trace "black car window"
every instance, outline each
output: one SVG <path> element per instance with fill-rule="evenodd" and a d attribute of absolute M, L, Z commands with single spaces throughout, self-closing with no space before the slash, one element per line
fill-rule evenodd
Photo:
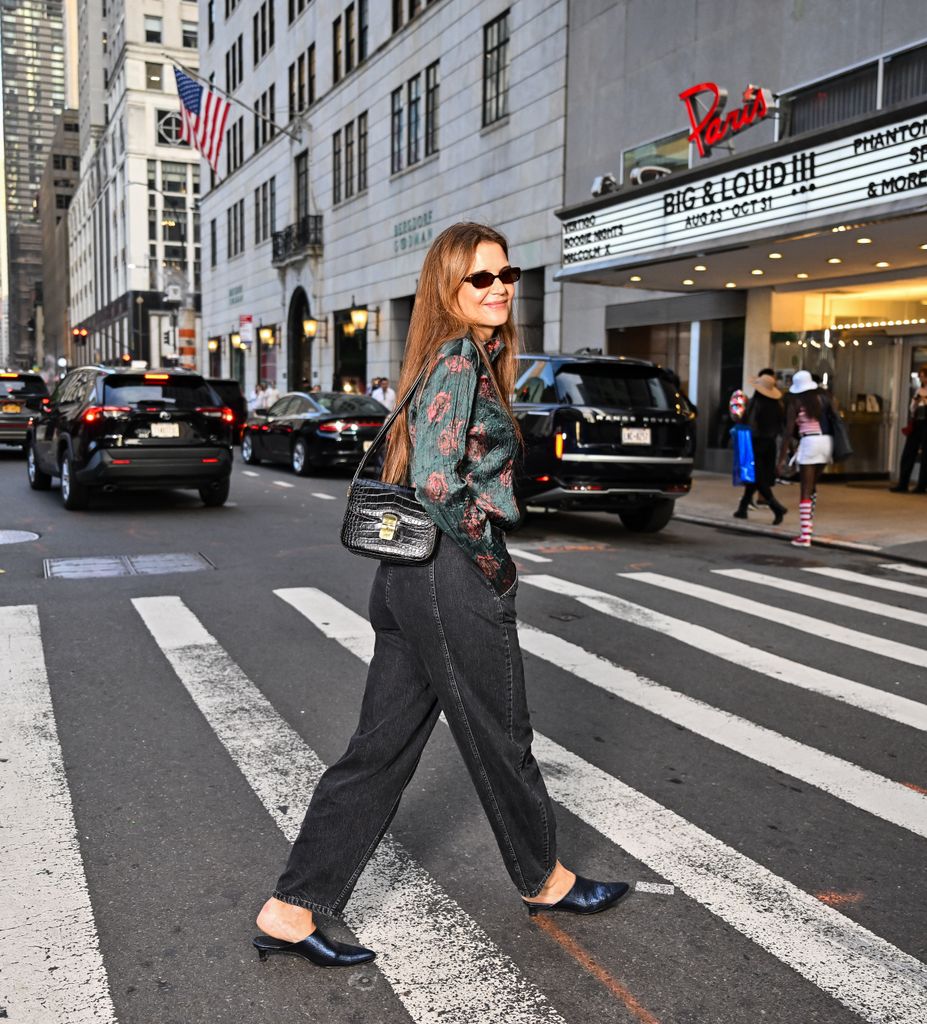
<path fill-rule="evenodd" d="M 293 396 L 284 396 L 272 405 L 269 409 L 267 415 L 270 417 L 282 417 L 290 414 L 295 400 Z"/>
<path fill-rule="evenodd" d="M 215 390 L 225 404 L 234 407 L 236 403 L 240 404 L 243 400 L 243 396 L 240 385 L 237 381 L 229 380 L 214 380 L 210 379 L 207 383 Z"/>
<path fill-rule="evenodd" d="M 312 394 L 313 399 L 329 413 L 341 416 L 348 415 L 375 415 L 384 413 L 385 407 L 379 402 L 366 396 L 352 394 L 340 392 L 320 392 Z"/>
<path fill-rule="evenodd" d="M 221 405 L 219 397 L 200 377 L 151 374 L 114 374 L 107 377 L 104 384 L 103 405 L 114 405 L 132 406 L 142 403 L 157 403 L 171 409 L 195 409 L 199 407 L 215 407 Z"/>
<path fill-rule="evenodd" d="M 293 407 L 289 410 L 288 415 L 301 416 L 309 414 L 316 411 L 312 402 L 308 399 L 302 396 L 298 396 L 293 399 Z"/>
<path fill-rule="evenodd" d="M 623 409 L 653 409 L 666 411 L 674 408 L 678 403 L 675 392 L 657 367 L 631 364 L 590 362 L 561 364 L 556 371 L 556 383 L 560 401 L 565 404 L 596 406 Z"/>
<path fill-rule="evenodd" d="M 37 375 L 16 374 L 10 375 L 0 374 L 0 398 L 12 396 L 44 396 L 49 393 L 43 379 Z"/>
<path fill-rule="evenodd" d="M 557 401 L 557 396 L 552 366 L 549 360 L 521 360 L 522 364 L 526 367 L 516 381 L 514 393 L 514 401 L 525 403 L 549 403 Z"/>
<path fill-rule="evenodd" d="M 78 371 L 74 371 L 65 378 L 62 383 L 60 393 L 57 400 L 63 404 L 76 401 L 79 397 L 82 374 Z"/>

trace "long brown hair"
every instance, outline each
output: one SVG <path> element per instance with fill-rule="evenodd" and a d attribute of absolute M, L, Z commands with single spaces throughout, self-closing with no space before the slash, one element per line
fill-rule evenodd
<path fill-rule="evenodd" d="M 471 266 L 478 245 L 483 242 L 499 244 L 508 260 L 508 241 L 498 232 L 487 226 L 469 222 L 460 222 L 447 228 L 435 239 L 426 255 L 419 280 L 406 343 L 403 365 L 398 384 L 398 401 L 402 401 L 424 367 L 434 368 L 441 345 L 447 341 L 469 335 L 487 369 L 500 401 L 518 431 L 509 403 L 516 377 L 517 330 L 511 305 L 507 321 L 495 332 L 506 345 L 492 363 L 484 345 L 472 332 L 473 325 L 464 319 L 457 301 L 458 291 Z M 399 415 L 391 428 L 382 478 L 385 482 L 398 483 L 404 481 L 408 471 L 411 443 L 407 415 Z"/>

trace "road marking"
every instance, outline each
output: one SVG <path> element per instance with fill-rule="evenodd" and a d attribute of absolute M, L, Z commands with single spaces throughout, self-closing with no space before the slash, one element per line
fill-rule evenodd
<path fill-rule="evenodd" d="M 746 757 L 814 786 L 858 808 L 927 839 L 927 801 L 905 786 L 730 713 L 716 708 L 636 674 L 559 637 L 519 622 L 519 639 L 522 649 L 616 696 Z"/>
<path fill-rule="evenodd" d="M 872 1024 L 921 1024 L 927 1015 L 927 966 L 666 808 L 536 732 L 533 750 L 542 768 L 551 798 L 733 927 Z M 274 591 L 304 615 L 309 608 L 319 614 L 312 622 L 323 633 L 368 662 L 373 651 L 374 633 L 367 620 L 314 587 Z"/>
<path fill-rule="evenodd" d="M 566 1024 L 541 992 L 522 975 L 514 963 L 401 846 L 387 834 L 362 874 L 343 917 L 362 942 L 378 951 L 377 965 L 410 1015 L 418 1024 Z M 188 692 L 274 820 L 291 842 L 296 839 L 311 793 L 326 766 L 285 721 L 178 597 L 133 598 L 134 606 Z"/>
<path fill-rule="evenodd" d="M 0 606 L 0 766 L 0 858 L 4 893 L 0 902 L 0 1006 L 11 1021 L 66 1021 L 75 1024 L 104 1024 L 116 1021 L 84 873 L 43 656 L 38 614 L 35 606 Z"/>
<path fill-rule="evenodd" d="M 860 584 L 893 592 L 927 598 L 927 587 L 889 579 L 876 578 L 863 573 L 852 572 L 847 570 L 809 567 L 803 571 L 818 574 L 827 577 Z"/>
<path fill-rule="evenodd" d="M 646 882 L 639 881 L 635 883 L 634 890 L 637 892 L 649 893 L 663 895 L 674 895 L 675 891 L 675 887 L 669 884 Z"/>
<path fill-rule="evenodd" d="M 844 906 L 859 903 L 863 900 L 863 893 L 858 891 L 845 892 L 841 892 L 834 890 L 822 890 L 814 893 L 815 898 L 830 906 Z"/>
<path fill-rule="evenodd" d="M 927 649 L 897 642 L 841 626 L 785 608 L 770 605 L 687 581 L 682 581 L 661 574 L 646 572 L 642 573 L 618 573 L 621 578 L 644 583 L 723 607 L 726 611 L 753 616 L 810 634 L 819 639 L 823 639 L 913 665 L 927 667 Z"/>
<path fill-rule="evenodd" d="M 908 608 L 903 608 L 810 585 L 801 580 L 789 580 L 750 570 L 731 569 L 729 570 L 711 570 L 718 575 L 741 580 L 785 591 L 799 597 L 807 597 L 844 607 L 921 626 L 927 626 L 927 614 Z M 869 578 L 859 574 L 864 580 Z M 923 594 L 927 597 L 927 589 Z"/>
<path fill-rule="evenodd" d="M 882 568 L 919 576 L 927 576 L 927 568 L 919 566 L 911 565 L 904 563 L 881 564 L 879 568 Z"/>
<path fill-rule="evenodd" d="M 284 488 L 293 488 L 294 484 L 286 481 L 278 480 L 273 480 L 272 483 L 276 486 Z"/>
<path fill-rule="evenodd" d="M 718 632 L 671 617 L 613 595 L 558 577 L 539 573 L 522 577 L 521 583 L 537 586 L 560 596 L 572 597 L 587 607 L 630 624 L 648 629 L 736 665 L 739 669 L 761 673 L 796 687 L 820 694 L 883 717 L 923 731 L 927 731 L 927 705 L 890 693 L 775 655 L 760 648 L 737 641 Z"/>
<path fill-rule="evenodd" d="M 520 547 L 508 546 L 508 551 L 511 556 L 531 562 L 544 563 L 550 563 L 552 559 L 537 554 L 533 552 Z"/>
<path fill-rule="evenodd" d="M 242 470 L 243 475 L 254 478 L 259 477 L 260 474 L 254 471 L 248 470 Z"/>
<path fill-rule="evenodd" d="M 335 500 L 335 496 L 333 495 L 322 492 L 311 492 L 312 496 L 313 496 L 322 500 Z"/>

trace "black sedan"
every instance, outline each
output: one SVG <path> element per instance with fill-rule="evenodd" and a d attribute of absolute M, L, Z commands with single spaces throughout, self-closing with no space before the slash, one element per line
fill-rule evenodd
<path fill-rule="evenodd" d="M 241 442 L 242 459 L 252 466 L 263 461 L 289 464 L 295 473 L 305 476 L 318 469 L 341 467 L 355 468 L 389 415 L 385 406 L 370 397 L 342 392 L 291 392 L 284 395 L 267 410 L 256 410 L 245 426 Z"/>
<path fill-rule="evenodd" d="M 20 448 L 24 447 L 31 418 L 42 411 L 48 403 L 48 392 L 45 382 L 39 374 L 15 371 L 0 371 L 0 445 L 14 445 Z"/>

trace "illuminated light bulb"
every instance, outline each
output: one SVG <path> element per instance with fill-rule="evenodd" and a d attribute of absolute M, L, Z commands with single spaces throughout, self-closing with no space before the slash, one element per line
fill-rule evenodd
<path fill-rule="evenodd" d="M 870 347 L 873 345 L 873 341 L 871 339 L 867 341 L 867 346 L 871 346 Z"/>
<path fill-rule="evenodd" d="M 642 279 L 640 275 L 632 275 L 629 280 L 632 282 L 640 282 Z"/>
<path fill-rule="evenodd" d="M 890 266 L 890 263 L 887 261 L 881 260 L 883 261 L 879 261 L 874 265 L 878 268 L 886 268 Z"/>
<path fill-rule="evenodd" d="M 865 237 L 861 237 L 856 240 L 856 244 L 865 245 L 873 243 L 871 238 Z"/>
<path fill-rule="evenodd" d="M 859 346 L 859 340 L 857 339 L 853 339 L 853 345 L 857 347 Z"/>
<path fill-rule="evenodd" d="M 828 264 L 836 265 L 842 263 L 842 259 L 837 257 L 832 257 L 827 260 Z"/>
<path fill-rule="evenodd" d="M 756 268 L 751 271 L 752 276 L 761 276 L 765 273 L 762 269 Z"/>
<path fill-rule="evenodd" d="M 839 347 L 843 348 L 846 347 L 846 342 L 842 339 L 838 339 L 838 343 Z"/>
<path fill-rule="evenodd" d="M 777 252 L 772 252 L 768 254 L 768 258 L 772 260 L 777 260 L 782 258 L 782 254 Z"/>
<path fill-rule="evenodd" d="M 694 271 L 698 272 L 702 272 L 707 271 L 707 266 L 700 264 L 693 267 Z"/>
<path fill-rule="evenodd" d="M 927 243 L 923 243 L 918 247 L 922 250 L 927 250 Z"/>
<path fill-rule="evenodd" d="M 796 273 L 796 278 L 801 279 L 806 279 L 809 277 L 808 273 L 803 272 L 800 272 Z"/>
<path fill-rule="evenodd" d="M 738 287 L 737 286 L 735 282 L 726 282 L 725 287 L 729 289 L 734 288 Z"/>
<path fill-rule="evenodd" d="M 689 286 L 694 284 L 694 280 L 689 278 L 682 280 L 683 285 Z"/>

